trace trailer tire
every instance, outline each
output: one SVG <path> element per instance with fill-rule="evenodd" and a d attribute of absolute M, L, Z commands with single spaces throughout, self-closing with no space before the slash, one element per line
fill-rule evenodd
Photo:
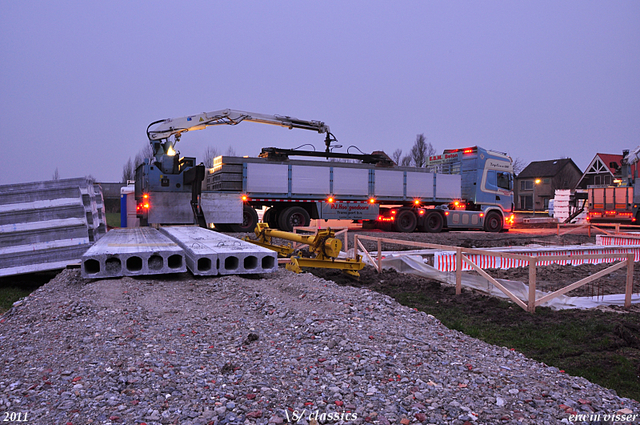
<path fill-rule="evenodd" d="M 293 206 L 286 209 L 280 213 L 278 221 L 280 230 L 289 232 L 293 231 L 294 227 L 303 226 L 308 226 L 310 222 L 310 216 L 308 212 L 303 208 L 298 206 Z"/>
<path fill-rule="evenodd" d="M 493 212 L 489 212 L 486 217 L 484 225 L 485 231 L 497 233 L 503 230 L 503 221 L 502 217 L 499 213 Z"/>
<path fill-rule="evenodd" d="M 241 232 L 248 233 L 254 231 L 258 222 L 258 215 L 254 208 L 248 205 L 244 205 L 243 210 L 243 222 L 240 224 L 233 224 L 229 225 L 230 231 L 233 232 Z"/>
<path fill-rule="evenodd" d="M 264 223 L 268 224 L 269 228 L 270 228 L 274 229 L 278 227 L 278 210 L 274 207 L 270 207 L 265 213 L 263 217 L 263 223 Z"/>
<path fill-rule="evenodd" d="M 413 211 L 409 209 L 400 209 L 395 218 L 394 225 L 394 229 L 398 232 L 409 233 L 413 232 L 416 228 L 417 224 L 417 218 Z"/>
<path fill-rule="evenodd" d="M 433 212 L 428 213 L 426 217 L 424 217 L 423 224 L 420 230 L 425 231 L 431 233 L 437 233 L 441 232 L 444 226 L 444 220 L 442 214 L 436 211 L 431 211 Z"/>

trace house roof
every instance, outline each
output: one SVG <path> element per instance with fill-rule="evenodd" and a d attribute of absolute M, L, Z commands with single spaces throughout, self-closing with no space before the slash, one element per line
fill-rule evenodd
<path fill-rule="evenodd" d="M 621 160 L 623 159 L 623 155 L 619 154 L 611 154 L 597 153 L 596 156 L 600 158 L 604 166 L 613 174 L 615 174 L 620 165 Z M 617 166 L 617 168 L 612 168 L 610 163 L 615 163 Z"/>
<path fill-rule="evenodd" d="M 532 178 L 553 177 L 557 175 L 565 166 L 570 165 L 574 167 L 581 175 L 582 173 L 580 170 L 570 158 L 561 158 L 563 159 L 558 159 L 542 161 L 536 161 L 532 162 L 523 169 L 521 173 L 518 174 L 517 178 Z"/>

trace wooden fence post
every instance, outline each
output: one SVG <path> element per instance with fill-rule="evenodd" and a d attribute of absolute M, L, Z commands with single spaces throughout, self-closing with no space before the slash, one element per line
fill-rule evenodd
<path fill-rule="evenodd" d="M 462 266 L 462 249 L 458 247 L 456 250 L 456 295 L 460 295 L 461 293 L 461 288 Z"/>
<path fill-rule="evenodd" d="M 381 239 L 378 239 L 378 247 L 377 245 L 378 250 L 377 257 L 378 269 L 378 273 L 380 273 L 382 272 L 381 263 Z"/>
<path fill-rule="evenodd" d="M 358 251 L 359 253 L 358 244 L 358 235 L 356 234 L 354 234 L 354 259 L 357 260 L 358 258 Z"/>
<path fill-rule="evenodd" d="M 535 306 L 536 296 L 536 276 L 537 260 L 538 260 L 537 256 L 533 256 L 529 262 L 529 286 L 528 309 L 529 313 L 535 313 L 535 309 L 536 305 Z"/>
<path fill-rule="evenodd" d="M 627 274 L 626 279 L 625 298 L 624 307 L 628 309 L 631 307 L 631 298 L 633 286 L 634 264 L 634 254 L 630 253 L 627 256 Z"/>
<path fill-rule="evenodd" d="M 347 253 L 348 251 L 348 229 L 346 230 L 344 234 L 344 252 Z"/>

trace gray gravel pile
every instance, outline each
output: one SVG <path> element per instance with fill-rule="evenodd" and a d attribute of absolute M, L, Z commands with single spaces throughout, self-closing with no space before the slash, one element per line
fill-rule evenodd
<path fill-rule="evenodd" d="M 197 279 L 187 274 L 149 279 L 82 280 L 79 270 L 67 270 L 15 306 L 0 319 L 0 419 L 11 413 L 28 414 L 28 424 L 195 424 L 368 423 L 494 424 L 498 423 L 549 424 L 574 422 L 576 414 L 598 418 L 604 423 L 604 415 L 640 413 L 638 402 L 618 397 L 615 392 L 534 361 L 510 349 L 487 344 L 445 327 L 433 317 L 400 305 L 391 298 L 365 289 L 342 287 L 309 274 L 296 275 L 282 269 L 272 274 L 252 278 L 233 276 Z"/>

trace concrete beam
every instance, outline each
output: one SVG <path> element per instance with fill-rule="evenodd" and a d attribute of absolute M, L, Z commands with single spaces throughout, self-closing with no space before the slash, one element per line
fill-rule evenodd
<path fill-rule="evenodd" d="M 113 229 L 102 237 L 82 256 L 81 265 L 81 275 L 86 278 L 105 278 L 125 276 L 136 276 L 186 272 L 186 265 L 184 253 L 178 245 L 155 229 L 148 228 Z"/>
<path fill-rule="evenodd" d="M 92 242 L 100 238 L 106 232 L 106 222 L 104 218 L 104 210 L 100 188 L 87 178 L 67 179 L 25 183 L 0 186 L 0 276 L 60 269 L 70 264 L 79 263 L 82 254 L 90 247 Z"/>
<path fill-rule="evenodd" d="M 166 226 L 159 229 L 183 249 L 185 253 L 189 270 L 195 275 L 215 275 L 268 273 L 273 272 L 278 268 L 276 252 L 211 230 L 195 226 Z"/>

